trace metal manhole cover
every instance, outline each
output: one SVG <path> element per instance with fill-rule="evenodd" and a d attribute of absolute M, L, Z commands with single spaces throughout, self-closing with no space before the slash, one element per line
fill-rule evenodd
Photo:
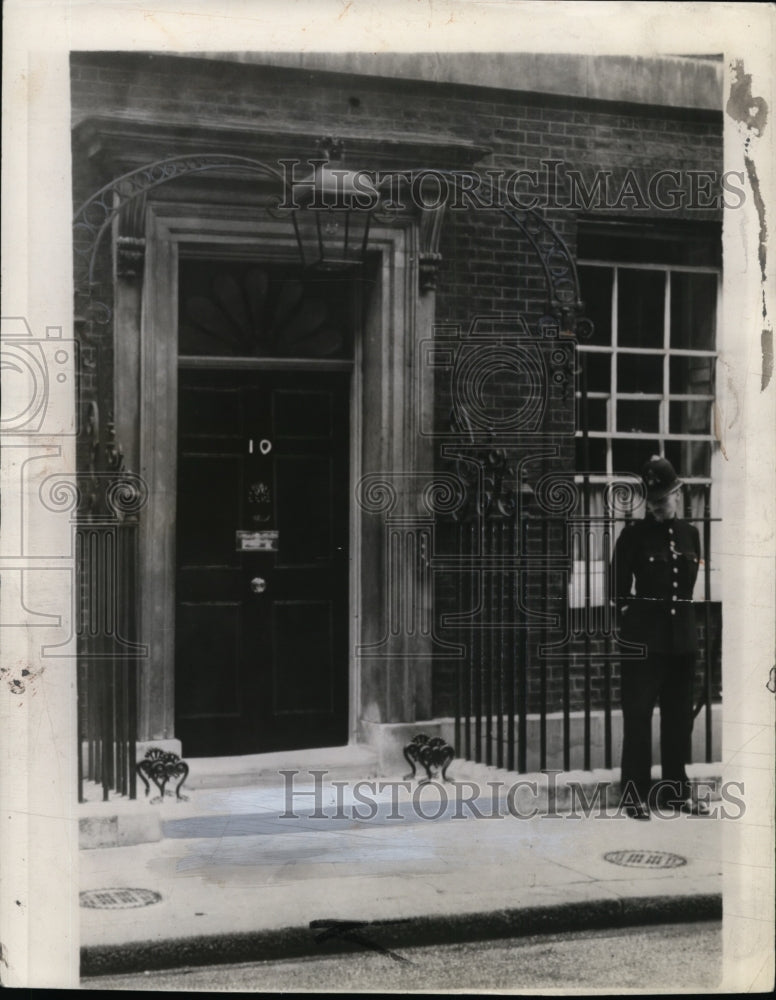
<path fill-rule="evenodd" d="M 614 864 L 622 866 L 655 869 L 668 869 L 682 866 L 687 863 L 687 859 L 679 855 L 667 852 L 638 850 L 622 850 L 605 853 L 604 859 Z"/>
<path fill-rule="evenodd" d="M 161 894 L 152 890 L 137 888 L 111 888 L 85 891 L 79 894 L 80 906 L 89 908 L 110 909 L 133 908 L 147 906 L 161 901 Z"/>

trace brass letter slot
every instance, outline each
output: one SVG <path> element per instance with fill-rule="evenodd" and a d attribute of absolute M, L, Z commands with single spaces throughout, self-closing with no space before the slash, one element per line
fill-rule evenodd
<path fill-rule="evenodd" d="M 242 530 L 236 531 L 236 551 L 260 551 L 277 552 L 279 535 L 278 530 L 268 530 L 255 532 Z"/>

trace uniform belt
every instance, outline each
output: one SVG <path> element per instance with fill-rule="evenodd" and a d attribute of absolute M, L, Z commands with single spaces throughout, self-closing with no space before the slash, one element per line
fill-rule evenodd
<path fill-rule="evenodd" d="M 677 603 L 687 603 L 691 604 L 695 603 L 693 599 L 666 597 L 638 597 L 631 596 L 619 599 L 618 604 L 628 604 L 636 602 L 644 602 L 646 601 L 672 604 Z"/>

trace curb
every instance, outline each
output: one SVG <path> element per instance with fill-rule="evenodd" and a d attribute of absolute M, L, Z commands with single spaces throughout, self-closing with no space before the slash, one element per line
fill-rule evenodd
<path fill-rule="evenodd" d="M 441 915 L 368 921 L 318 920 L 309 925 L 269 930 L 110 945 L 81 947 L 81 977 L 208 965 L 329 955 L 372 949 L 383 952 L 403 947 L 468 942 L 591 929 L 722 919 L 722 893 L 692 895 L 635 897 L 620 900 L 602 899 L 572 903 L 506 909 L 470 914 Z"/>

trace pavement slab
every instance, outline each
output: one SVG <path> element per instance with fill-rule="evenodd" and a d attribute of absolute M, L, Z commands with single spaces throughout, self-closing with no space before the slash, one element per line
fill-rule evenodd
<path fill-rule="evenodd" d="M 192 790 L 189 802 L 161 804 L 163 841 L 81 851 L 81 891 L 125 887 L 151 889 L 160 895 L 159 902 L 133 908 L 81 909 L 82 966 L 85 974 L 227 961 L 317 952 L 321 926 L 331 921 L 359 922 L 379 930 L 380 940 L 429 941 L 464 940 L 532 933 L 538 930 L 717 917 L 721 914 L 722 818 L 682 816 L 639 822 L 618 814 L 575 816 L 551 811 L 524 818 L 509 813 L 502 802 L 455 819 L 456 808 L 440 809 L 451 792 L 430 787 L 423 790 L 420 816 L 410 793 L 390 799 L 397 791 L 387 789 L 371 819 L 354 819 L 344 798 L 335 820 L 314 816 L 316 803 L 299 797 L 289 817 L 283 787 Z M 348 947 L 347 935 L 335 946 Z"/>

